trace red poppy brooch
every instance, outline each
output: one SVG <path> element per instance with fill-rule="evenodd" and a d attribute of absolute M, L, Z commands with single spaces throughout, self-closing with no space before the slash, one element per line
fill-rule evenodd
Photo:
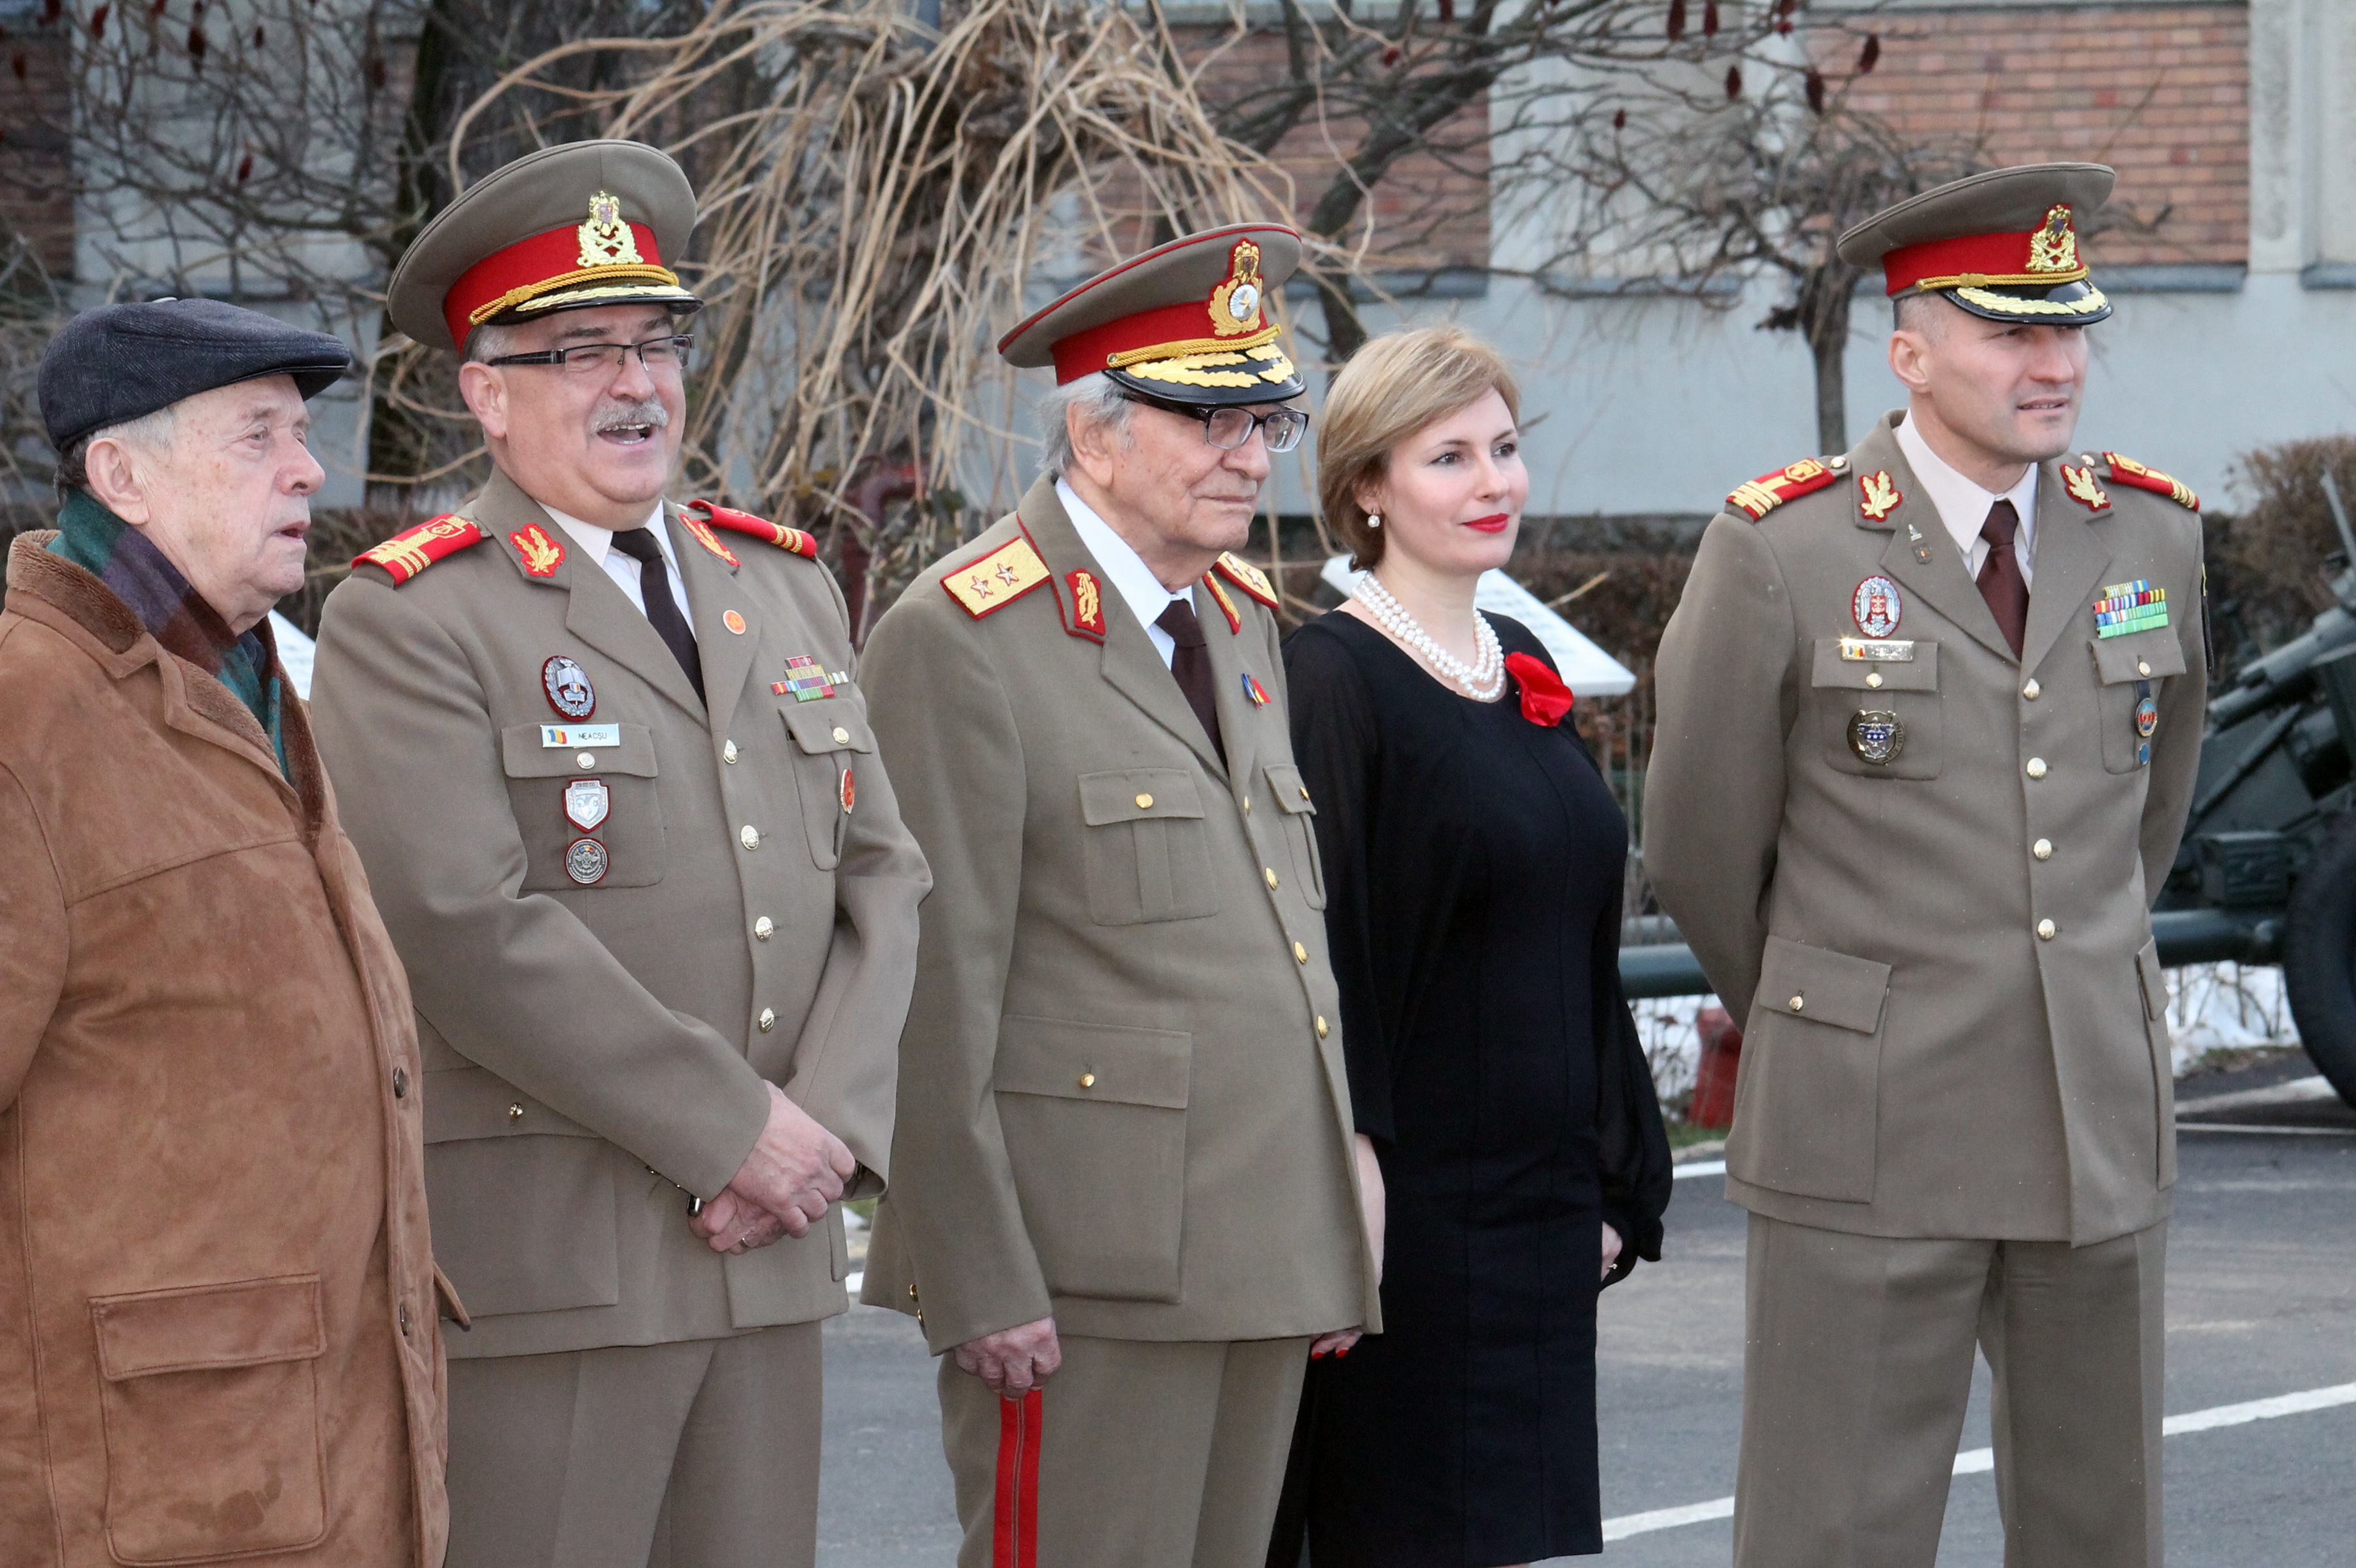
<path fill-rule="evenodd" d="M 1506 656 L 1504 665 L 1520 684 L 1522 714 L 1529 722 L 1548 727 L 1559 724 L 1574 706 L 1574 695 L 1545 662 L 1528 654 L 1516 653 Z"/>

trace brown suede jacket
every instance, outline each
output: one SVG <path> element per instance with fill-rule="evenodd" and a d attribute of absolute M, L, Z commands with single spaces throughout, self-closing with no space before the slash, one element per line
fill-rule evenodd
<path fill-rule="evenodd" d="M 32 534 L 14 541 L 0 624 L 0 1563 L 16 1568 L 183 1563 L 266 1554 L 270 1564 L 439 1568 L 445 1539 L 444 1367 L 423 1180 L 421 1083 L 409 988 L 337 816 L 301 703 L 284 709 L 289 784 L 252 713 L 220 682 L 163 649 L 122 602 Z"/>

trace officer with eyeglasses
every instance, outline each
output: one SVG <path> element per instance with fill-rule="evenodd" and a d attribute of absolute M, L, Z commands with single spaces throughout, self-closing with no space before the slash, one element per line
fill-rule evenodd
<path fill-rule="evenodd" d="M 401 331 L 460 358 L 458 383 L 497 472 L 469 503 L 366 552 L 326 605 L 312 699 L 321 752 L 415 996 L 434 1249 L 473 1317 L 449 1349 L 451 1568 L 692 1568 L 813 1563 L 820 1427 L 819 1319 L 847 1310 L 841 1200 L 880 1191 L 887 1168 L 897 1040 L 910 994 L 926 870 L 876 754 L 841 594 L 807 534 L 708 502 L 667 502 L 680 443 L 694 297 L 672 269 L 694 221 L 694 195 L 679 166 L 649 146 L 602 140 L 536 152 L 484 178 L 424 229 L 391 279 L 389 313 Z"/>
<path fill-rule="evenodd" d="M 1012 515 L 921 577 L 878 623 L 867 656 L 880 742 L 937 883 L 923 912 L 917 994 L 904 1040 L 893 1185 L 879 1209 L 862 1299 L 917 1315 L 932 1350 L 968 1568 L 1011 1561 L 1049 1568 L 1224 1568 L 1264 1559 L 1312 1339 L 1377 1323 L 1375 1255 L 1363 1224 L 1310 798 L 1292 759 L 1272 584 L 1240 558 L 1275 453 L 1301 441 L 1304 389 L 1268 307 L 1300 253 L 1293 230 L 1254 224 L 1187 236 L 1088 281 L 1008 334 L 999 349 L 1014 366 L 1053 368 L 1043 474 Z"/>

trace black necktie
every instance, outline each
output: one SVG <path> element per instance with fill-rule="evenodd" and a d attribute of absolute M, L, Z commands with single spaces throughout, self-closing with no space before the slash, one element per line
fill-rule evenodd
<path fill-rule="evenodd" d="M 1994 504 L 1980 531 L 1991 549 L 1976 578 L 1977 587 L 2017 659 L 2022 651 L 2029 591 L 2021 572 L 2014 546 L 2019 520 L 2012 501 L 2002 498 Z"/>
<path fill-rule="evenodd" d="M 666 561 L 649 527 L 615 532 L 612 546 L 640 562 L 641 592 L 648 619 L 677 659 L 700 699 L 705 695 L 696 640 L 671 592 Z"/>
<path fill-rule="evenodd" d="M 1183 600 L 1173 600 L 1155 622 L 1175 643 L 1171 669 L 1180 688 L 1224 763 L 1226 760 L 1215 708 L 1215 685 L 1204 634 L 1191 606 Z"/>

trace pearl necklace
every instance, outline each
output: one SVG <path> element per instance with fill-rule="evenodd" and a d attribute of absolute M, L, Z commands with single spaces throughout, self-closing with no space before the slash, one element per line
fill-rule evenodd
<path fill-rule="evenodd" d="M 1504 677 L 1501 645 L 1485 616 L 1475 611 L 1477 656 L 1471 666 L 1444 650 L 1370 571 L 1356 573 L 1351 592 L 1396 639 L 1416 651 L 1434 672 L 1455 684 L 1476 700 L 1492 701 L 1502 692 Z"/>

